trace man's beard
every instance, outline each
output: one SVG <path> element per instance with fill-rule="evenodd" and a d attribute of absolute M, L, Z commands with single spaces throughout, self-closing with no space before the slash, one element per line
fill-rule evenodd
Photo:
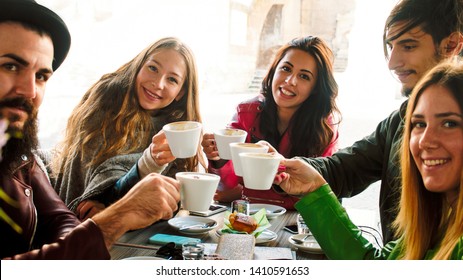
<path fill-rule="evenodd" d="M 38 112 L 31 102 L 22 98 L 15 98 L 17 99 L 4 100 L 0 101 L 0 109 L 6 107 L 20 107 L 28 113 L 28 117 L 22 129 L 12 127 L 8 127 L 7 132 L 10 136 L 10 138 L 6 144 L 2 149 L 2 159 L 0 163 L 0 173 L 6 175 L 12 175 L 15 170 L 23 161 L 22 156 L 25 155 L 30 160 L 33 156 L 33 150 L 37 149 L 39 141 L 38 140 Z M 0 118 L 2 118 L 1 114 Z"/>
<path fill-rule="evenodd" d="M 411 94 L 413 90 L 413 88 L 408 88 L 402 87 L 401 94 L 402 92 L 402 96 L 407 98 L 410 97 Z"/>
<path fill-rule="evenodd" d="M 436 51 L 433 58 L 433 61 L 428 64 L 429 69 L 427 70 L 429 71 L 433 68 L 438 64 L 443 61 L 446 57 L 440 53 L 439 54 L 438 48 L 436 45 Z M 414 87 L 410 88 L 402 87 L 401 92 L 402 96 L 408 98 L 409 98 L 412 93 L 413 90 L 416 85 L 415 83 Z M 420 80 L 427 74 L 424 73 L 417 82 L 418 85 L 419 81 Z"/>

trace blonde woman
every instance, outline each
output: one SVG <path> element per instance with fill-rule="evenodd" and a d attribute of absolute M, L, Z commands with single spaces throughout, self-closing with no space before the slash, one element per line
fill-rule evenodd
<path fill-rule="evenodd" d="M 394 223 L 397 240 L 389 242 L 381 249 L 375 247 L 361 236 L 361 231 L 350 220 L 329 186 L 320 174 L 300 159 L 286 160 L 287 173 L 283 173 L 275 179 L 286 192 L 295 195 L 307 194 L 296 204 L 296 209 L 300 212 L 313 234 L 328 257 L 335 259 L 463 259 L 463 64 L 445 63 L 434 67 L 415 87 L 408 102 L 401 154 L 402 191 L 398 215 Z M 316 176 L 318 187 L 311 190 L 309 176 Z"/>
<path fill-rule="evenodd" d="M 125 194 L 137 182 L 151 172 L 159 173 L 172 177 L 179 171 L 192 171 L 198 169 L 198 156 L 187 159 L 175 159 L 170 150 L 164 134 L 161 130 L 166 123 L 183 120 L 201 121 L 199 107 L 197 69 L 192 51 L 184 44 L 176 38 L 164 38 L 147 47 L 133 59 L 114 72 L 105 75 L 88 90 L 69 118 L 63 142 L 58 145 L 52 161 L 52 182 L 60 196 L 68 206 L 73 211 L 82 219 L 90 217 Z"/>
<path fill-rule="evenodd" d="M 449 63 L 437 67 L 421 81 L 409 102 L 407 110 L 404 142 L 402 150 L 401 162 L 402 172 L 402 192 L 399 213 L 395 223 L 399 236 L 403 237 L 402 243 L 404 248 L 397 257 L 405 259 L 421 259 L 425 258 L 444 259 L 455 258 L 462 259 L 463 255 L 463 104 L 463 64 L 453 65 Z"/>

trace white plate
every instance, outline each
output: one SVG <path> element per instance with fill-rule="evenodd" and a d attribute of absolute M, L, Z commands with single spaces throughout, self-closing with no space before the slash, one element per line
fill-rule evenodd
<path fill-rule="evenodd" d="M 208 227 L 206 228 L 196 227 L 183 230 L 180 230 L 181 227 L 187 226 L 200 225 L 204 225 L 207 223 L 211 222 L 215 222 L 215 220 L 209 218 L 188 216 L 189 217 L 179 217 L 168 220 L 168 224 L 177 229 L 181 232 L 183 233 L 190 234 L 201 234 L 209 231 L 217 227 L 219 223 L 217 223 L 213 226 Z"/>
<path fill-rule="evenodd" d="M 311 235 L 307 238 L 305 239 L 303 243 L 298 243 L 293 240 L 292 237 L 299 239 L 305 238 L 304 237 L 308 234 L 296 234 L 298 235 L 294 235 L 290 236 L 288 240 L 291 244 L 291 245 L 299 250 L 312 253 L 319 254 L 323 254 L 323 251 L 318 243 L 315 238 Z"/>
<path fill-rule="evenodd" d="M 267 229 L 265 229 L 256 239 L 256 244 L 261 244 L 269 242 L 277 239 L 277 234 L 274 232 Z M 216 232 L 217 236 L 221 236 L 223 234 L 229 234 L 227 233 L 222 233 L 220 228 Z"/>
<path fill-rule="evenodd" d="M 266 213 L 267 219 L 271 219 L 281 215 L 285 213 L 286 211 L 286 209 L 282 207 L 274 205 L 268 204 L 250 204 L 250 215 L 254 214 L 260 210 L 260 209 L 264 208 L 266 209 Z"/>
<path fill-rule="evenodd" d="M 128 257 L 123 259 L 124 260 L 166 260 L 166 259 L 158 257 L 152 256 L 136 256 L 132 257 Z"/>

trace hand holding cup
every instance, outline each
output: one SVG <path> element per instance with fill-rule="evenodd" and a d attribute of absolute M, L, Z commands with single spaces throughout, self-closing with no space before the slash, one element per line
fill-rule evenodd
<path fill-rule="evenodd" d="M 279 168 L 280 162 L 283 158 L 280 154 L 274 152 L 272 153 L 240 153 L 241 165 L 243 174 L 244 186 L 249 189 L 260 190 L 266 190 L 270 189 L 277 173 Z"/>
<path fill-rule="evenodd" d="M 278 184 L 286 193 L 293 195 L 304 195 L 307 193 L 314 191 L 327 182 L 316 169 L 306 162 L 298 158 L 294 158 L 292 159 L 282 159 L 281 164 L 285 167 L 285 171 L 280 173 L 276 175 L 274 179 L 274 183 Z"/>
<path fill-rule="evenodd" d="M 179 172 L 176 174 L 176 178 L 181 184 L 180 190 L 181 202 L 183 209 L 191 211 L 204 211 L 208 210 L 211 203 L 212 203 L 214 194 L 216 191 L 220 178 L 218 175 L 208 173 L 192 172 Z"/>
<path fill-rule="evenodd" d="M 162 128 L 165 134 L 171 151 L 173 155 L 178 158 L 189 158 L 195 156 L 197 152 L 201 135 L 202 129 L 202 124 L 198 122 L 192 121 L 181 121 L 167 124 Z"/>
<path fill-rule="evenodd" d="M 231 160 L 232 158 L 229 144 L 232 143 L 237 143 L 237 142 L 241 143 L 245 142 L 247 136 L 247 132 L 243 130 L 230 128 L 227 128 L 218 130 L 214 134 L 215 142 L 217 146 L 218 153 L 221 159 Z"/>
<path fill-rule="evenodd" d="M 164 131 L 160 130 L 157 134 L 153 136 L 151 145 L 150 146 L 150 152 L 152 157 L 156 163 L 157 165 L 161 166 L 168 163 L 172 162 L 175 158 L 170 148 L 166 137 Z"/>
<path fill-rule="evenodd" d="M 201 144 L 203 148 L 203 151 L 208 159 L 211 160 L 218 160 L 220 159 L 219 154 L 215 140 L 214 134 L 210 133 L 205 133 L 202 140 Z"/>
<path fill-rule="evenodd" d="M 265 153 L 267 152 L 269 148 L 268 146 L 257 143 L 230 143 L 229 145 L 230 147 L 231 155 L 235 174 L 239 176 L 243 176 L 242 166 L 241 161 L 239 154 L 247 152 L 248 153 Z"/>

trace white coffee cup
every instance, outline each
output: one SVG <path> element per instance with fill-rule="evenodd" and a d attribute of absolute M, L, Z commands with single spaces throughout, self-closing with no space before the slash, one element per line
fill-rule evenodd
<path fill-rule="evenodd" d="M 218 186 L 220 176 L 214 174 L 195 172 L 177 172 L 176 175 L 176 179 L 180 182 L 181 186 L 180 190 L 181 200 L 181 204 L 183 209 L 191 211 L 207 211 L 211 203 L 212 203 L 214 194 Z"/>
<path fill-rule="evenodd" d="M 277 173 L 280 162 L 283 158 L 280 154 L 274 153 L 239 153 L 243 174 L 244 186 L 249 189 L 260 190 L 266 190 L 270 189 L 273 183 L 274 178 Z"/>
<path fill-rule="evenodd" d="M 215 140 L 219 154 L 220 158 L 228 160 L 232 159 L 229 144 L 232 143 L 238 143 L 236 142 L 242 143 L 246 140 L 247 132 L 243 130 L 230 128 L 224 128 L 226 129 L 221 129 L 215 132 L 214 135 Z"/>
<path fill-rule="evenodd" d="M 240 153 L 248 152 L 251 153 L 265 153 L 268 151 L 269 147 L 267 146 L 255 143 L 230 143 L 229 146 L 230 146 L 231 156 L 233 164 L 235 174 L 239 176 L 243 176 L 243 174 L 241 164 L 241 160 L 239 156 Z"/>
<path fill-rule="evenodd" d="M 198 122 L 192 121 L 182 121 L 178 122 L 175 122 L 164 125 L 163 130 L 165 134 L 170 148 L 173 155 L 178 158 L 187 158 L 195 156 L 198 150 L 199 144 L 202 128 L 202 124 Z"/>

